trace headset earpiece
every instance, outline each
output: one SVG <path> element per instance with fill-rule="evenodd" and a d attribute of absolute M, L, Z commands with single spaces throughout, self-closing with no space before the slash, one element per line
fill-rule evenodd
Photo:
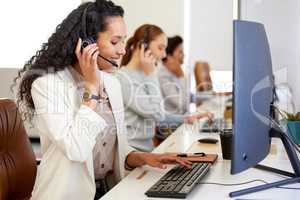
<path fill-rule="evenodd" d="M 145 51 L 148 50 L 149 46 L 149 38 L 150 30 L 150 26 L 147 26 L 145 29 L 144 33 L 143 38 L 141 41 L 141 45 L 145 45 L 144 46 Z"/>
<path fill-rule="evenodd" d="M 81 48 L 81 51 L 86 47 L 91 44 L 96 43 L 96 41 L 93 37 L 89 37 L 82 40 Z"/>
<path fill-rule="evenodd" d="M 87 34 L 88 36 L 86 29 L 87 28 L 86 23 L 87 23 L 86 18 L 88 8 L 94 3 L 91 3 L 87 5 L 87 6 L 84 10 L 82 16 L 82 29 L 83 37 L 81 47 L 81 51 L 86 47 L 91 44 L 97 43 L 96 42 L 96 38 L 94 37 L 88 37 Z M 117 68 L 119 67 L 117 63 L 102 56 L 103 55 L 98 54 L 98 58 L 99 57 L 103 59 L 112 65 Z"/>
<path fill-rule="evenodd" d="M 93 4 L 89 4 L 84 10 L 82 16 L 82 28 L 83 38 L 81 46 L 81 50 L 82 50 L 89 45 L 95 43 L 96 41 L 93 37 L 89 37 L 87 36 L 86 23 L 87 23 L 86 20 L 87 20 L 86 17 L 88 8 Z"/>

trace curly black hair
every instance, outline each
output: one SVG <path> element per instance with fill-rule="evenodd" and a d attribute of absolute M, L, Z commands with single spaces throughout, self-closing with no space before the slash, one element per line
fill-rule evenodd
<path fill-rule="evenodd" d="M 73 65 L 77 62 L 77 58 L 75 54 L 75 49 L 79 38 L 83 38 L 84 36 L 82 22 L 82 16 L 85 9 L 86 9 L 86 18 L 85 22 L 86 26 L 86 32 L 87 36 L 97 37 L 97 33 L 105 31 L 107 23 L 107 18 L 119 16 L 123 17 L 124 11 L 122 7 L 115 5 L 112 1 L 104 0 L 96 0 L 96 2 L 89 2 L 81 4 L 78 8 L 74 9 L 56 28 L 55 32 L 50 37 L 47 43 L 42 44 L 41 49 L 37 51 L 35 55 L 30 58 L 30 60 L 26 62 L 22 69 L 18 71 L 18 76 L 14 78 L 14 82 L 11 87 L 12 91 L 16 85 L 20 85 L 17 89 L 17 104 L 20 109 L 24 119 L 32 119 L 33 114 L 35 107 L 32 99 L 31 92 L 32 83 L 38 78 L 48 73 L 53 73 L 64 70 L 68 66 Z"/>

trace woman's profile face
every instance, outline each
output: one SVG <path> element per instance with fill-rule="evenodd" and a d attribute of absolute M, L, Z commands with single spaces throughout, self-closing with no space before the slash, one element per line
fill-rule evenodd
<path fill-rule="evenodd" d="M 98 33 L 98 37 L 97 42 L 99 49 L 100 55 L 120 65 L 120 62 L 122 57 L 125 53 L 125 40 L 127 36 L 127 28 L 125 23 L 123 17 L 119 16 L 115 17 L 110 17 L 107 19 L 107 23 L 106 30 Z M 100 70 L 104 70 L 109 72 L 113 71 L 113 65 L 103 59 L 99 58 L 98 59 L 98 65 Z"/>
<path fill-rule="evenodd" d="M 166 58 L 166 54 L 167 40 L 167 36 L 164 34 L 159 34 L 155 39 L 151 41 L 149 45 L 149 49 L 151 50 L 152 54 L 156 60 L 156 62 L 161 61 L 165 56 Z"/>
<path fill-rule="evenodd" d="M 183 65 L 184 59 L 184 55 L 183 44 L 181 44 L 177 46 L 174 51 L 172 55 L 172 57 L 177 61 L 175 62 L 179 62 L 177 63 L 181 65 L 182 63 Z"/>

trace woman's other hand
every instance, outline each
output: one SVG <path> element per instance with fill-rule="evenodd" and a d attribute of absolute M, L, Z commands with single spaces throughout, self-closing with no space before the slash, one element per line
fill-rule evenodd
<path fill-rule="evenodd" d="M 189 161 L 172 154 L 165 153 L 161 154 L 150 153 L 145 156 L 145 164 L 150 165 L 148 166 L 164 169 L 166 168 L 166 164 L 178 164 L 189 169 L 190 168 L 192 163 Z"/>
<path fill-rule="evenodd" d="M 171 153 L 167 153 L 159 154 L 155 153 L 139 152 L 132 152 L 126 157 L 127 166 L 130 166 L 131 168 L 138 167 L 145 165 L 148 165 L 152 167 L 156 167 L 158 168 L 165 169 L 167 164 L 179 164 L 184 167 L 189 168 L 191 168 L 192 163 L 186 160 Z"/>
<path fill-rule="evenodd" d="M 209 112 L 205 113 L 196 113 L 189 115 L 184 118 L 184 122 L 190 124 L 192 124 L 202 118 L 209 118 L 207 119 L 212 120 L 213 118 L 213 114 Z"/>

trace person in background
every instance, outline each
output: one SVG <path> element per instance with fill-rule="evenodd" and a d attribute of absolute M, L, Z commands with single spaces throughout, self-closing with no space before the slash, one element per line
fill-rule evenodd
<path fill-rule="evenodd" d="M 158 72 L 158 76 L 162 94 L 163 95 L 165 108 L 168 111 L 172 113 L 185 114 L 188 110 L 188 104 L 189 100 L 188 95 L 188 83 L 181 66 L 184 62 L 183 41 L 180 36 L 175 36 L 168 39 L 168 45 L 166 49 L 167 56 L 163 60 L 163 65 L 161 65 Z"/>
<path fill-rule="evenodd" d="M 101 0 L 94 2 L 84 3 L 70 13 L 56 29 L 47 42 L 42 47 L 25 65 L 15 80 L 18 85 L 17 103 L 23 116 L 39 131 L 43 155 L 38 170 L 36 180 L 31 199 L 36 200 L 63 200 L 67 199 L 78 200 L 87 200 L 98 199 L 108 191 L 108 177 L 114 178 L 114 184 L 125 176 L 125 169 L 130 169 L 144 165 L 149 165 L 153 167 L 165 168 L 164 164 L 177 163 L 190 168 L 190 163 L 179 158 L 168 154 L 156 154 L 133 151 L 128 144 L 124 122 L 124 110 L 120 83 L 111 73 L 114 67 L 125 53 L 125 39 L 128 31 L 123 18 L 123 9 L 110 1 Z"/>
<path fill-rule="evenodd" d="M 129 144 L 136 149 L 143 151 L 152 151 L 154 147 L 152 140 L 154 136 L 156 126 L 168 126 L 177 125 L 184 123 L 192 123 L 203 117 L 210 117 L 209 113 L 201 114 L 195 114 L 185 115 L 171 114 L 165 111 L 158 81 L 155 71 L 157 66 L 166 55 L 165 50 L 167 46 L 167 37 L 159 26 L 148 24 L 144 24 L 137 29 L 132 37 L 127 41 L 126 52 L 122 60 L 122 68 L 117 72 L 117 76 L 121 83 L 123 99 L 124 99 L 125 111 L 125 119 L 127 130 Z"/>
<path fill-rule="evenodd" d="M 190 103 L 198 103 L 207 98 L 203 93 L 199 93 L 193 94 L 189 91 L 188 77 L 186 77 L 183 71 L 182 67 L 184 60 L 183 39 L 179 36 L 176 36 L 168 38 L 168 45 L 166 49 L 167 56 L 163 60 L 163 65 L 159 67 L 158 74 L 157 72 L 162 95 L 163 95 L 165 108 L 168 112 L 178 114 L 184 114 L 188 112 Z M 209 70 L 208 75 L 209 77 Z"/>

